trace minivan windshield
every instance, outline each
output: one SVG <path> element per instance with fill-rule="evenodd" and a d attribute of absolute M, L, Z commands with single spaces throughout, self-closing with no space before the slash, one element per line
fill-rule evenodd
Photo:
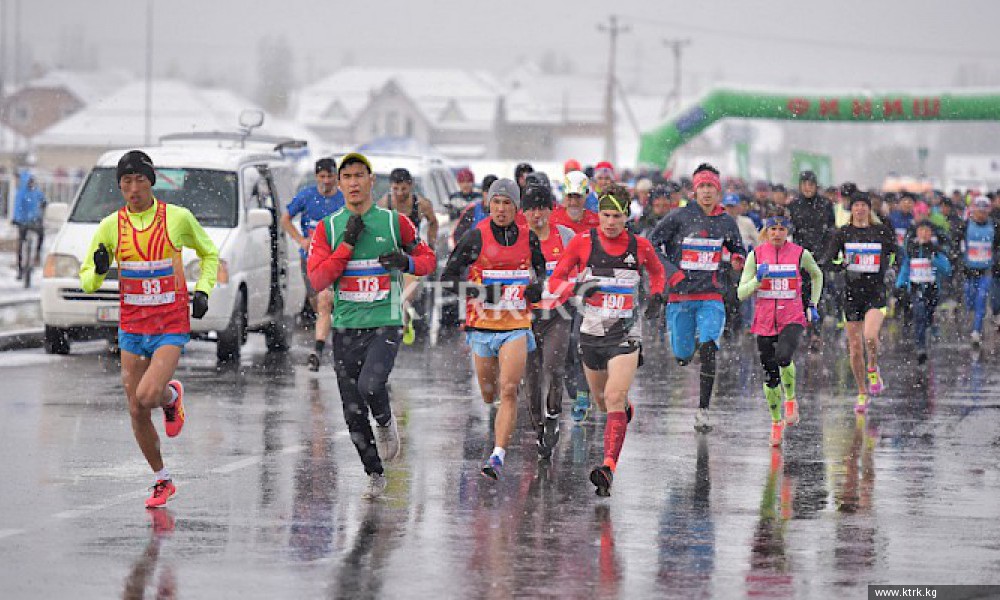
<path fill-rule="evenodd" d="M 235 172 L 199 169 L 156 168 L 157 181 L 153 188 L 154 195 L 158 200 L 187 208 L 193 213 L 203 227 L 233 228 L 238 223 L 237 176 Z M 116 169 L 108 167 L 99 167 L 92 170 L 83 186 L 78 200 L 69 218 L 70 222 L 97 223 L 123 206 L 124 202 L 116 177 Z"/>

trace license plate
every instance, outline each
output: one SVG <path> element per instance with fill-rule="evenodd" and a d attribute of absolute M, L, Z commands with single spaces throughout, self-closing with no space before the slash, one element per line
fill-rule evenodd
<path fill-rule="evenodd" d="M 97 320 L 103 322 L 116 322 L 120 321 L 120 307 L 116 306 L 110 307 L 101 307 L 97 308 Z"/>

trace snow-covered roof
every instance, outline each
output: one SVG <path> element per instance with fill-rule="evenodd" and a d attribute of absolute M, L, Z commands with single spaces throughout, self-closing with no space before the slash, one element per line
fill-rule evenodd
<path fill-rule="evenodd" d="M 113 69 L 97 71 L 74 71 L 57 69 L 53 70 L 38 78 L 31 80 L 16 88 L 9 91 L 9 95 L 25 89 L 65 89 L 82 103 L 88 105 L 100 100 L 114 92 L 135 78 L 126 71 L 117 69 Z"/>
<path fill-rule="evenodd" d="M 0 124 L 0 154 L 9 154 L 27 149 L 27 140 L 10 128 Z"/>
<path fill-rule="evenodd" d="M 454 69 L 346 67 L 315 83 L 299 89 L 293 98 L 293 113 L 296 120 L 308 126 L 348 126 L 391 81 L 415 103 L 429 123 L 439 128 L 489 128 L 493 120 L 500 89 L 498 84 L 491 75 L 483 71 Z"/>
<path fill-rule="evenodd" d="M 145 143 L 145 86 L 142 81 L 124 86 L 119 91 L 59 122 L 35 137 L 35 145 L 90 146 L 133 146 Z M 152 117 L 151 130 L 153 140 L 171 133 L 201 131 L 232 131 L 236 129 L 239 113 L 246 108 L 257 108 L 254 103 L 230 91 L 221 89 L 200 89 L 179 80 L 154 80 L 152 84 Z"/>

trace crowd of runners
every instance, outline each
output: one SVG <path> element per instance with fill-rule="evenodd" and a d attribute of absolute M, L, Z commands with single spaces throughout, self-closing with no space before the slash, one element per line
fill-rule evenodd
<path fill-rule="evenodd" d="M 664 336 L 679 367 L 698 362 L 699 388 L 693 426 L 700 436 L 713 431 L 711 408 L 719 350 L 736 336 L 754 335 L 763 375 L 761 399 L 772 423 L 768 444 L 776 448 L 801 417 L 795 357 L 829 343 L 846 343 L 856 390 L 845 390 L 845 408 L 863 415 L 893 381 L 879 370 L 880 331 L 886 318 L 897 318 L 912 338 L 915 362 L 922 365 L 939 334 L 939 308 L 955 315 L 970 344 L 980 346 L 988 323 L 1000 328 L 998 269 L 1000 195 L 964 190 L 884 193 L 847 183 L 823 189 L 812 171 L 797 174 L 798 188 L 725 178 L 709 163 L 675 180 L 658 173 L 619 173 L 609 161 L 587 167 L 568 159 L 561 174 L 538 173 L 527 163 L 518 164 L 511 179 L 485 174 L 477 191 L 475 175 L 466 168 L 456 174 L 463 187 L 451 200 L 461 206 L 451 232 L 453 249 L 434 248 L 438 224 L 432 205 L 413 190 L 413 179 L 404 168 L 392 171 L 390 192 L 382 199 L 373 198 L 374 174 L 366 156 L 354 152 L 336 160 L 324 157 L 315 164 L 316 183 L 289 203 L 281 225 L 302 247 L 305 277 L 317 319 L 308 369 L 321 371 L 328 339 L 346 424 L 367 476 L 364 497 L 381 497 L 387 484 L 383 462 L 400 455 L 400 439 L 387 385 L 400 346 L 413 343 L 413 321 L 419 317 L 410 306 L 419 280 L 433 276 L 458 304 L 457 321 L 443 310 L 441 327 L 464 333 L 482 400 L 494 407 L 493 445 L 480 469 L 490 481 L 502 478 L 522 403 L 537 439 L 537 460 L 550 461 L 564 425 L 577 426 L 589 420 L 603 426 L 604 458 L 588 474 L 598 496 L 610 495 L 629 425 L 640 413 L 629 392 L 644 363 L 643 341 Z M 123 379 L 134 435 L 157 480 L 146 507 L 162 507 L 177 490 L 161 456 L 151 412 L 161 408 L 168 437 L 178 436 L 185 422 L 184 387 L 172 377 L 190 333 L 189 319 L 204 316 L 216 276 L 218 251 L 190 212 L 154 198 L 155 168 L 147 155 L 131 150 L 117 166 L 124 207 L 102 221 L 80 272 L 82 289 L 94 292 L 116 262 L 122 305 L 119 341 Z M 203 264 L 194 293 L 189 296 L 180 259 L 181 247 L 194 248 Z M 437 251 L 448 255 L 439 271 Z"/>

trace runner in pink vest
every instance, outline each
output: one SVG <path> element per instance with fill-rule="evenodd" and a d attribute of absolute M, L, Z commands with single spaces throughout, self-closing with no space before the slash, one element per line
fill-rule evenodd
<path fill-rule="evenodd" d="M 798 422 L 799 414 L 796 396 L 796 370 L 792 359 L 806 325 L 806 313 L 812 322 L 818 323 L 820 319 L 816 306 L 823 288 L 823 274 L 811 253 L 797 244 L 786 241 L 791 223 L 785 215 L 766 217 L 762 231 L 762 243 L 749 254 L 746 260 L 738 289 L 738 296 L 741 302 L 754 294 L 754 314 L 751 330 L 757 337 L 758 350 L 765 375 L 764 393 L 772 419 L 770 445 L 775 447 L 781 444 L 785 425 L 792 425 Z M 801 294 L 803 269 L 809 274 L 812 285 L 808 311 L 804 310 Z M 784 393 L 784 421 L 781 417 L 782 393 Z"/>

